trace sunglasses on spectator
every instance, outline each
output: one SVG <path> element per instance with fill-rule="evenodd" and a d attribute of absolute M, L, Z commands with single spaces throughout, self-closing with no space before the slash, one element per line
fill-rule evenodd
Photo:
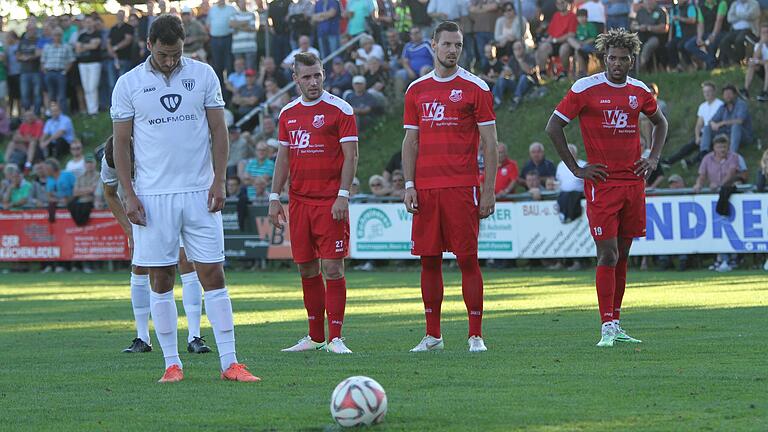
<path fill-rule="evenodd" d="M 384 185 L 381 183 L 373 183 L 369 186 L 372 187 L 381 187 Z"/>

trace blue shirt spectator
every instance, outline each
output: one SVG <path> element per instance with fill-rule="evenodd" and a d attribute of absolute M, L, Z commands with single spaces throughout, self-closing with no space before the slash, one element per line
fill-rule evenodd
<path fill-rule="evenodd" d="M 418 75 L 422 69 L 426 66 L 431 68 L 433 65 L 433 51 L 429 42 L 425 41 L 422 41 L 417 43 L 411 42 L 406 44 L 403 50 L 403 58 L 408 59 L 411 69 Z"/>
<path fill-rule="evenodd" d="M 66 171 L 58 171 L 58 177 L 50 176 L 47 179 L 46 186 L 46 190 L 60 200 L 65 200 L 73 196 L 74 187 L 77 179 L 73 173 Z"/>
<path fill-rule="evenodd" d="M 222 4 L 220 3 L 210 8 L 207 17 L 207 23 L 209 27 L 209 32 L 212 37 L 223 37 L 233 34 L 233 29 L 229 26 L 230 19 L 237 15 L 237 10 L 232 5 Z"/>
<path fill-rule="evenodd" d="M 47 120 L 44 125 L 43 134 L 50 136 L 55 134 L 60 131 L 64 131 L 62 136 L 67 142 L 71 143 L 74 139 L 74 127 L 70 118 L 63 114 L 59 113 L 58 116 L 52 117 Z"/>
<path fill-rule="evenodd" d="M 317 0 L 314 10 L 314 13 L 323 13 L 335 9 L 336 13 L 333 17 L 319 22 L 317 23 L 316 28 L 318 35 L 339 35 L 340 29 L 341 8 L 338 0 Z"/>
<path fill-rule="evenodd" d="M 347 33 L 351 36 L 355 36 L 365 31 L 366 18 L 374 11 L 373 0 L 349 0 L 346 9 L 348 15 L 350 15 L 347 26 Z"/>

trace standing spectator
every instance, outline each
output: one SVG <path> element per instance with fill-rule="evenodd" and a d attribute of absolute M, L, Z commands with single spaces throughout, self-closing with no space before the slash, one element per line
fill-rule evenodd
<path fill-rule="evenodd" d="M 311 20 L 316 26 L 317 40 L 321 57 L 324 59 L 340 47 L 340 19 L 342 14 L 340 4 L 338 0 L 317 0 L 314 9 L 314 13 Z"/>
<path fill-rule="evenodd" d="M 0 40 L 0 103 L 4 103 L 8 94 L 8 73 L 6 64 L 7 60 L 6 51 L 4 45 L 4 41 Z"/>
<path fill-rule="evenodd" d="M 10 122 L 10 112 L 6 108 L 6 98 L 0 98 L 0 140 L 3 140 L 7 138 L 11 135 Z"/>
<path fill-rule="evenodd" d="M 395 6 L 395 2 L 398 0 L 375 0 L 376 4 L 375 3 L 376 12 L 375 12 L 372 20 L 369 20 L 370 32 L 376 41 L 382 42 L 383 46 L 386 48 L 386 41 L 385 37 L 386 32 L 393 28 L 396 19 Z"/>
<path fill-rule="evenodd" d="M 232 103 L 237 106 L 237 111 L 240 117 L 241 116 L 245 115 L 258 105 L 260 102 L 264 100 L 264 90 L 257 82 L 256 72 L 252 69 L 248 69 L 245 71 L 246 79 L 246 84 L 238 89 L 232 99 Z"/>
<path fill-rule="evenodd" d="M 221 84 L 223 81 L 224 71 L 228 71 L 232 69 L 232 38 L 233 30 L 230 26 L 230 20 L 237 14 L 237 10 L 232 6 L 227 4 L 227 0 L 218 0 L 215 6 L 210 9 L 207 18 L 207 24 L 211 38 L 210 39 L 212 57 L 211 64 Z"/>
<path fill-rule="evenodd" d="M 49 205 L 55 204 L 56 206 L 65 207 L 73 195 L 74 188 L 76 181 L 76 176 L 72 173 L 68 171 L 61 171 L 59 162 L 55 159 L 49 158 L 45 160 L 47 180 L 46 185 L 46 189 L 48 193 L 48 201 Z"/>
<path fill-rule="evenodd" d="M 349 94 L 345 99 L 352 107 L 356 118 L 356 122 L 359 130 L 364 130 L 371 126 L 382 110 L 381 102 L 372 94 L 367 89 L 366 80 L 364 76 L 358 75 L 352 79 L 353 89 L 353 93 Z"/>
<path fill-rule="evenodd" d="M 727 0 L 705 0 L 699 3 L 699 8 L 702 15 L 702 19 L 697 26 L 697 35 L 689 39 L 685 44 L 685 48 L 690 54 L 705 63 L 707 70 L 711 70 L 716 66 L 717 62 L 716 54 L 723 36 L 724 24 L 728 9 Z"/>
<path fill-rule="evenodd" d="M 656 0 L 643 0 L 643 7 L 637 13 L 631 24 L 631 30 L 637 32 L 642 44 L 642 48 L 638 65 L 639 70 L 645 68 L 650 60 L 656 55 L 656 51 L 661 44 L 661 38 L 667 35 L 669 30 L 669 22 L 667 13 L 665 9 L 658 6 Z"/>
<path fill-rule="evenodd" d="M 19 42 L 16 57 L 20 65 L 21 105 L 24 110 L 34 106 L 34 110 L 37 115 L 40 115 L 42 103 L 42 77 L 40 71 L 40 63 L 41 51 L 38 46 L 39 38 L 39 32 L 37 25 L 36 18 L 32 17 L 27 21 L 26 30 Z"/>
<path fill-rule="evenodd" d="M 629 28 L 629 17 L 631 0 L 603 0 L 605 4 L 606 22 L 606 30 L 622 28 L 627 29 Z"/>
<path fill-rule="evenodd" d="M 9 115 L 13 115 L 15 105 L 17 112 L 22 113 L 21 102 L 20 78 L 21 70 L 21 64 L 17 56 L 19 45 L 18 35 L 12 31 L 8 31 L 5 36 L 5 55 L 7 66 L 8 100 L 8 111 Z"/>
<path fill-rule="evenodd" d="M 520 179 L 524 184 L 528 184 L 526 181 L 526 176 L 530 171 L 535 171 L 542 182 L 546 180 L 547 177 L 556 177 L 556 168 L 554 164 L 545 157 L 544 148 L 543 144 L 534 141 L 529 147 L 529 154 L 530 158 L 524 166 L 520 174 Z"/>
<path fill-rule="evenodd" d="M 74 143 L 74 127 L 70 118 L 61 112 L 61 106 L 53 100 L 49 105 L 51 117 L 44 124 L 42 137 L 40 141 L 40 150 L 48 157 L 54 157 L 59 159 L 70 153 L 70 143 Z"/>
<path fill-rule="evenodd" d="M 360 47 L 352 54 L 355 59 L 355 63 L 358 67 L 366 65 L 369 58 L 376 58 L 384 62 L 385 54 L 381 45 L 375 43 L 373 37 L 366 35 L 360 39 Z"/>
<path fill-rule="evenodd" d="M 155 6 L 155 2 L 152 0 L 147 0 L 146 5 L 147 13 L 140 19 L 138 28 L 139 50 L 139 60 L 142 61 L 148 57 L 149 53 L 146 47 L 146 40 L 148 39 L 149 31 L 153 22 L 157 17 L 154 12 Z"/>
<path fill-rule="evenodd" d="M 694 130 L 694 138 L 673 155 L 666 159 L 661 160 L 666 165 L 671 165 L 681 160 L 700 147 L 704 127 L 708 126 L 711 119 L 718 111 L 724 103 L 721 99 L 717 98 L 716 85 L 710 81 L 706 81 L 701 84 L 704 101 L 699 106 L 697 112 L 697 118 Z M 693 165 L 699 162 L 709 150 L 702 151 L 695 159 L 686 162 L 686 165 Z"/>
<path fill-rule="evenodd" d="M 498 12 L 502 9 L 499 0 L 469 0 L 469 16 L 473 24 L 475 51 L 482 67 L 485 67 L 488 60 L 487 57 L 482 55 L 487 44 L 493 42 L 495 33 L 497 18 L 501 14 Z M 507 5 L 512 3 L 508 2 L 503 5 L 505 9 Z"/>
<path fill-rule="evenodd" d="M 59 28 L 55 28 L 52 33 L 53 41 L 42 49 L 41 64 L 44 75 L 46 87 L 50 100 L 55 101 L 62 110 L 67 111 L 67 75 L 75 60 L 75 56 L 74 51 L 71 45 L 67 43 L 62 43 L 63 31 Z"/>
<path fill-rule="evenodd" d="M 116 24 L 108 31 L 107 52 L 112 64 L 107 70 L 109 82 L 109 90 L 113 89 L 119 77 L 127 72 L 133 67 L 131 46 L 133 42 L 133 37 L 134 29 L 125 19 L 125 11 L 121 9 L 115 14 Z"/>
<path fill-rule="evenodd" d="M 85 158 L 83 152 L 83 147 L 82 143 L 78 140 L 73 140 L 70 146 L 69 151 L 72 157 L 67 163 L 65 167 L 65 171 L 69 172 L 78 177 L 82 175 L 86 170 L 86 163 Z"/>
<path fill-rule="evenodd" d="M 404 46 L 401 62 L 403 69 L 396 71 L 396 95 L 403 95 L 408 84 L 417 78 L 426 74 L 433 66 L 433 51 L 430 43 L 424 40 L 421 29 L 417 27 L 413 27 L 410 33 L 411 37 L 411 41 Z"/>
<path fill-rule="evenodd" d="M 764 102 L 768 101 L 768 21 L 762 25 L 760 33 L 760 41 L 755 45 L 753 56 L 748 60 L 744 83 L 744 87 L 741 92 L 749 100 L 749 92 L 748 90 L 755 75 L 761 78 L 763 83 L 762 93 L 757 97 L 757 101 Z"/>
<path fill-rule="evenodd" d="M 519 170 L 517 162 L 514 160 L 509 158 L 507 145 L 502 142 L 497 142 L 498 164 L 495 187 L 495 192 L 497 199 L 504 195 L 513 194 L 519 181 Z"/>
<path fill-rule="evenodd" d="M 39 142 L 42 136 L 43 127 L 43 123 L 35 114 L 31 108 L 24 111 L 23 122 L 14 135 L 11 142 L 7 146 L 5 156 L 6 163 L 14 163 L 21 167 L 30 168 L 32 164 L 38 160 L 42 160 L 42 153 L 39 148 Z"/>
<path fill-rule="evenodd" d="M 732 153 L 737 153 L 742 143 L 751 142 L 752 136 L 751 117 L 749 113 L 747 104 L 739 98 L 736 88 L 731 83 L 723 87 L 722 94 L 724 103 L 711 119 L 708 125 L 703 128 L 700 150 L 710 152 L 713 135 L 724 134 L 729 137 L 730 149 Z"/>
<path fill-rule="evenodd" d="M 312 17 L 314 10 L 314 6 L 311 0 L 292 0 L 288 8 L 288 22 L 290 26 L 290 40 L 291 48 L 296 49 L 298 46 L 298 41 L 300 37 L 305 36 L 310 37 L 311 41 L 312 29 L 311 17 Z"/>
<path fill-rule="evenodd" d="M 429 32 L 431 31 L 432 19 L 427 12 L 429 0 L 403 0 L 408 6 L 410 10 L 413 29 L 413 27 L 418 27 L 422 33 L 423 38 L 429 38 Z M 411 34 L 411 40 L 412 38 L 412 32 Z"/>
<path fill-rule="evenodd" d="M 98 93 L 101 71 L 101 36 L 96 32 L 94 20 L 91 16 L 87 16 L 84 21 L 84 26 L 85 30 L 79 35 L 75 47 L 78 58 L 78 66 L 82 85 L 85 95 L 87 110 L 88 114 L 94 116 L 98 113 L 99 104 Z"/>
<path fill-rule="evenodd" d="M 373 15 L 374 9 L 373 0 L 348 0 L 344 15 L 348 20 L 347 29 L 347 33 L 351 38 L 366 31 L 366 20 Z"/>
<path fill-rule="evenodd" d="M 387 31 L 388 35 L 387 46 L 388 49 L 392 49 L 392 40 L 389 35 L 390 30 L 394 30 L 397 35 L 400 42 L 408 41 L 410 30 L 414 24 L 409 3 L 409 0 L 397 0 L 395 4 L 394 15 L 394 24 L 392 29 Z"/>
<path fill-rule="evenodd" d="M 667 58 L 669 69 L 674 70 L 683 71 L 684 67 L 681 66 L 680 60 L 681 56 L 686 66 L 691 64 L 690 56 L 684 47 L 686 42 L 692 37 L 696 36 L 696 29 L 698 25 L 702 20 L 701 13 L 694 0 L 682 0 L 681 2 L 673 5 L 669 10 L 670 29 L 667 43 L 666 44 Z"/>
<path fill-rule="evenodd" d="M 732 64 L 738 64 L 745 58 L 745 44 L 747 39 L 754 40 L 759 32 L 760 22 L 760 4 L 755 0 L 734 0 L 730 6 L 727 15 L 727 20 L 730 25 L 730 31 L 725 34 L 720 43 L 720 60 L 721 66 L 728 66 Z"/>
<path fill-rule="evenodd" d="M 181 14 L 181 18 L 184 26 L 185 34 L 183 53 L 184 56 L 203 62 L 207 62 L 207 54 L 205 50 L 205 45 L 209 39 L 208 33 L 202 23 L 194 17 L 192 9 L 188 7 L 183 7 Z"/>
<path fill-rule="evenodd" d="M 547 32 L 541 40 L 536 52 L 537 63 L 541 72 L 546 71 L 549 57 L 556 54 L 560 57 L 561 69 L 557 78 L 562 78 L 566 77 L 569 70 L 569 61 L 572 51 L 571 47 L 567 42 L 568 38 L 574 36 L 576 32 L 578 23 L 575 13 L 570 10 L 571 4 L 570 0 L 557 0 L 556 3 L 558 12 L 554 14 L 547 28 Z"/>
<path fill-rule="evenodd" d="M 59 27 L 63 30 L 62 39 L 65 43 L 71 43 L 74 34 L 76 34 L 78 30 L 78 26 L 74 23 L 72 19 L 72 15 L 65 13 L 59 17 Z"/>
<path fill-rule="evenodd" d="M 344 67 L 344 63 L 342 59 L 338 57 L 333 59 L 332 71 L 324 81 L 325 90 L 339 97 L 343 97 L 346 92 L 352 90 L 352 74 Z"/>
<path fill-rule="evenodd" d="M 253 12 L 248 10 L 248 2 L 245 0 L 237 0 L 238 10 L 236 14 L 230 19 L 230 24 L 234 32 L 232 38 L 232 53 L 235 58 L 240 57 L 244 57 L 247 68 L 257 70 L 258 53 L 256 26 L 257 15 Z"/>
<path fill-rule="evenodd" d="M 266 53 L 267 57 L 271 57 L 274 59 L 284 59 L 292 49 L 290 43 L 290 27 L 287 19 L 288 15 L 288 10 L 291 0 L 274 0 L 268 4 L 268 20 L 271 24 L 268 29 L 271 35 L 271 52 Z"/>
<path fill-rule="evenodd" d="M 588 14 L 587 17 L 587 22 L 593 23 L 597 24 L 600 31 L 604 30 L 606 25 L 606 18 L 605 5 L 599 0 L 588 0 L 578 5 L 578 10 L 586 10 Z"/>
<path fill-rule="evenodd" d="M 436 25 L 443 21 L 451 21 L 458 22 L 461 17 L 467 14 L 464 9 L 465 5 L 463 1 L 449 0 L 430 0 L 427 8 L 427 12 L 432 19 L 433 25 Z"/>
<path fill-rule="evenodd" d="M 534 48 L 534 43 L 532 35 L 530 31 L 530 26 L 528 22 L 523 20 L 524 29 L 520 27 L 521 21 L 517 16 L 512 2 L 507 2 L 502 6 L 503 15 L 498 18 L 495 23 L 495 27 L 494 36 L 499 52 L 497 52 L 497 57 L 507 56 L 512 53 L 512 47 L 515 41 L 524 41 L 525 45 L 530 49 Z"/>

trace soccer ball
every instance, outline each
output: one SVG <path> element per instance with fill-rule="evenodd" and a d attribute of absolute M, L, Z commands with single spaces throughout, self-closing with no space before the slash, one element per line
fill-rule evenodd
<path fill-rule="evenodd" d="M 371 378 L 363 376 L 353 376 L 342 381 L 334 390 L 331 397 L 330 409 L 333 419 L 343 427 L 351 427 L 374 424 L 382 422 L 387 411 L 387 396 L 382 386 Z"/>

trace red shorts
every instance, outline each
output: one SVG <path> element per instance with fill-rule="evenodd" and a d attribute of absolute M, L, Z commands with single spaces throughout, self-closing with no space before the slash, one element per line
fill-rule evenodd
<path fill-rule="evenodd" d="M 645 237 L 646 231 L 645 186 L 642 181 L 635 184 L 618 185 L 594 184 L 590 182 L 585 182 L 585 195 L 587 203 L 586 209 L 591 233 L 595 240 L 605 240 L 619 237 L 624 238 Z"/>
<path fill-rule="evenodd" d="M 445 251 L 450 251 L 457 255 L 476 255 L 478 250 L 479 220 L 479 193 L 477 187 L 457 187 L 449 188 L 417 190 L 418 206 L 418 213 L 414 215 L 412 227 L 412 255 L 433 256 L 440 255 Z"/>
<path fill-rule="evenodd" d="M 344 259 L 348 254 L 348 247 L 350 235 L 349 220 L 337 221 L 333 219 L 331 209 L 333 205 L 312 205 L 292 200 L 289 204 L 289 225 L 292 256 L 296 263 L 306 263 L 319 258 L 326 259 Z"/>

